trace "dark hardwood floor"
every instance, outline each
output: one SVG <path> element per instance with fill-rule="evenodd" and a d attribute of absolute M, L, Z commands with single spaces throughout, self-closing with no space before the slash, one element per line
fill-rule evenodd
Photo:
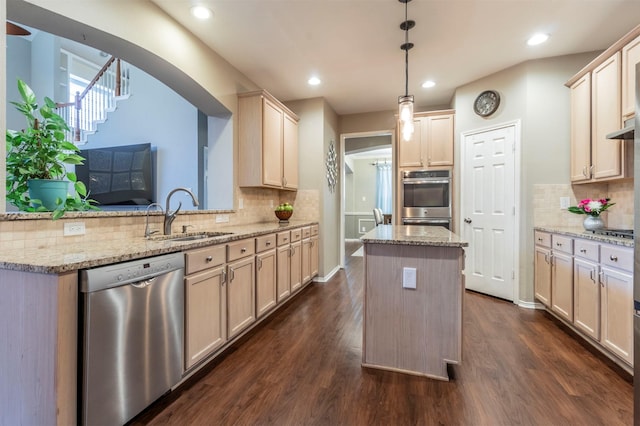
<path fill-rule="evenodd" d="M 177 390 L 166 396 L 131 422 L 137 425 L 632 425 L 632 386 L 630 381 L 568 334 L 547 313 L 517 307 L 511 303 L 470 292 L 465 293 L 464 313 L 463 362 L 450 367 L 452 380 L 448 382 L 361 367 L 363 258 L 350 256 L 346 267 L 328 282 L 311 284 L 290 303 Z M 347 254 L 356 250 L 349 244 Z"/>

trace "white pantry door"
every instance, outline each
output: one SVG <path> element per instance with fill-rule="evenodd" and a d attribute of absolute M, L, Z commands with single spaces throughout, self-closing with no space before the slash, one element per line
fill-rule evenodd
<path fill-rule="evenodd" d="M 464 166 L 462 173 L 462 219 L 461 224 L 463 238 L 470 243 L 466 253 L 465 282 L 468 289 L 512 301 L 515 294 L 515 266 L 515 155 L 516 124 L 503 127 L 471 133 L 463 134 Z"/>

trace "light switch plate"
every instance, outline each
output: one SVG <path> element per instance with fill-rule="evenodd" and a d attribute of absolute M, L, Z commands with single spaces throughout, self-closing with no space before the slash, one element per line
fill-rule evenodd
<path fill-rule="evenodd" d="M 412 289 L 416 289 L 416 268 L 403 267 L 403 280 L 402 284 L 403 288 Z"/>
<path fill-rule="evenodd" d="M 63 234 L 64 236 L 68 236 L 83 235 L 86 233 L 85 224 L 84 222 L 68 222 L 64 223 Z"/>

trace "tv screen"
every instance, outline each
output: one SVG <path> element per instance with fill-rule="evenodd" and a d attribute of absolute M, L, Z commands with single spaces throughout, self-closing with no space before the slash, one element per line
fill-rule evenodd
<path fill-rule="evenodd" d="M 76 166 L 77 179 L 84 182 L 89 192 L 89 198 L 96 200 L 101 205 L 148 205 L 154 201 L 154 190 L 151 143 L 81 150 L 80 155 L 85 158 L 84 165 Z"/>

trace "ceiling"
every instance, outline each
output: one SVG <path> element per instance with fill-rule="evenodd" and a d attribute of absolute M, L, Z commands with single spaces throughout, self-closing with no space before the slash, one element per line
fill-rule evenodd
<path fill-rule="evenodd" d="M 339 115 L 396 109 L 398 96 L 404 95 L 405 79 L 404 51 L 399 48 L 404 41 L 404 33 L 399 26 L 405 17 L 404 4 L 396 0 L 202 0 L 214 13 L 209 21 L 198 21 L 189 13 L 189 5 L 197 0 L 151 0 L 198 37 L 258 85 L 283 101 L 324 97 Z M 416 26 L 409 33 L 409 40 L 416 45 L 409 52 L 409 94 L 414 94 L 416 106 L 421 109 L 448 107 L 457 87 L 527 60 L 604 49 L 640 23 L 640 0 L 415 0 L 408 3 L 408 18 L 416 21 Z M 551 34 L 548 43 L 533 47 L 526 46 L 526 39 L 536 31 Z M 320 86 L 308 86 L 307 81 L 314 74 L 323 81 Z M 429 78 L 438 84 L 432 89 L 422 89 L 421 84 Z"/>

